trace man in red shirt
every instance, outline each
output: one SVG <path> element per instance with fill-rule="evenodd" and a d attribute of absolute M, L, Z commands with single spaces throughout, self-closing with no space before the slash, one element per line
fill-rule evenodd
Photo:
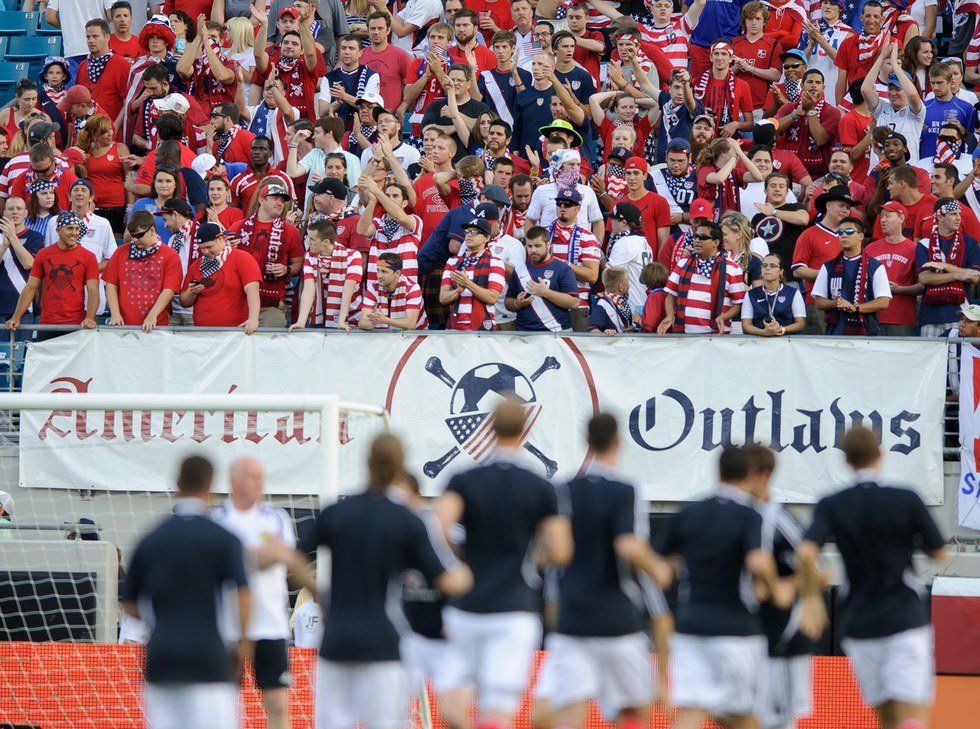
<path fill-rule="evenodd" d="M 739 132 L 751 130 L 753 123 L 753 107 L 751 91 L 745 81 L 736 78 L 732 66 L 735 51 L 727 41 L 718 41 L 711 46 L 710 56 L 712 65 L 694 84 L 694 97 L 703 104 L 709 115 L 713 117 L 719 130 L 719 136 L 731 138 L 737 136 Z"/>
<path fill-rule="evenodd" d="M 821 71 L 811 68 L 803 75 L 803 88 L 798 103 L 785 104 L 777 112 L 777 126 L 781 132 L 776 141 L 776 147 L 794 152 L 812 176 L 817 177 L 826 174 L 830 155 L 837 138 L 837 130 L 841 115 L 837 108 L 825 101 L 824 94 L 824 79 Z"/>
<path fill-rule="evenodd" d="M 212 223 L 205 223 L 198 227 L 196 239 L 201 255 L 189 265 L 179 298 L 181 305 L 185 307 L 193 307 L 194 326 L 235 327 L 242 326 L 246 334 L 252 334 L 259 326 L 260 295 L 259 290 L 262 274 L 256 260 L 247 252 L 231 246 L 224 231 Z"/>
<path fill-rule="evenodd" d="M 447 50 L 452 36 L 452 31 L 446 23 L 435 23 L 429 27 L 427 35 L 429 49 L 425 56 L 413 59 L 408 77 L 408 83 L 399 110 L 406 111 L 411 110 L 409 120 L 412 126 L 412 134 L 421 138 L 423 131 L 421 124 L 426 108 L 436 101 L 447 98 L 443 83 L 447 76 L 451 61 Z"/>
<path fill-rule="evenodd" d="M 456 143 L 451 137 L 440 131 L 438 136 L 431 142 L 431 151 L 427 158 L 431 164 L 433 170 L 417 178 L 413 184 L 415 199 L 413 209 L 422 221 L 422 230 L 428 232 L 435 231 L 440 221 L 450 210 L 442 197 L 434 180 L 434 174 L 442 172 L 448 172 L 453 169 L 452 160 L 456 151 Z M 458 194 L 458 180 L 454 178 L 447 183 Z"/>
<path fill-rule="evenodd" d="M 273 180 L 258 192 L 259 204 L 255 214 L 235 225 L 231 230 L 239 236 L 238 249 L 247 252 L 256 260 L 261 270 L 261 310 L 259 314 L 259 322 L 261 326 L 285 327 L 285 311 L 283 307 L 286 283 L 301 270 L 304 253 L 301 236 L 298 230 L 284 219 L 285 204 L 293 198 L 287 187 L 281 181 Z"/>
<path fill-rule="evenodd" d="M 780 79 L 782 75 L 782 47 L 776 38 L 764 32 L 770 13 L 769 9 L 757 2 L 752 2 L 742 6 L 741 23 L 745 34 L 732 40 L 734 55 L 732 65 L 736 73 L 736 78 L 743 80 L 750 89 L 753 109 L 756 117 L 761 117 L 769 86 Z"/>
<path fill-rule="evenodd" d="M 377 73 L 380 79 L 380 92 L 385 108 L 395 110 L 402 103 L 404 88 L 411 82 L 410 75 L 411 58 L 403 49 L 389 45 L 388 40 L 391 27 L 390 15 L 384 10 L 376 10 L 368 15 L 367 26 L 370 46 L 361 53 L 361 63 Z"/>
<path fill-rule="evenodd" d="M 623 202 L 628 202 L 640 209 L 643 226 L 643 231 L 651 250 L 652 255 L 656 256 L 662 246 L 667 240 L 670 234 L 671 216 L 669 203 L 663 196 L 645 189 L 645 183 L 649 174 L 649 165 L 642 157 L 629 157 L 624 166 L 627 189 L 626 195 L 614 201 L 614 205 Z"/>
<path fill-rule="evenodd" d="M 513 30 L 515 23 L 510 3 L 494 0 L 466 0 L 465 7 L 477 14 L 477 24 L 487 47 L 492 45 L 492 35 L 501 30 Z M 445 12 L 447 19 L 449 18 L 448 8 Z M 448 22 L 453 23 L 455 15 Z M 442 7 L 446 7 L 445 0 Z"/>
<path fill-rule="evenodd" d="M 872 0 L 865 4 L 861 12 L 862 33 L 847 36 L 840 45 L 833 63 L 844 72 L 838 75 L 836 98 L 843 100 L 848 86 L 855 81 L 866 78 L 871 70 L 885 36 L 882 32 L 883 18 L 883 9 L 881 3 L 876 0 Z"/>
<path fill-rule="evenodd" d="M 162 244 L 157 233 L 153 215 L 145 210 L 133 212 L 126 226 L 132 241 L 129 246 L 119 246 L 110 258 L 102 276 L 106 284 L 106 298 L 110 313 L 109 325 L 142 326 L 144 332 L 151 332 L 155 326 L 167 326 L 169 319 L 168 314 L 173 297 L 181 288 L 183 273 L 179 255 L 171 248 Z"/>
<path fill-rule="evenodd" d="M 913 236 L 919 228 L 919 224 L 922 219 L 932 215 L 934 204 L 937 199 L 934 195 L 921 193 L 918 188 L 918 177 L 916 171 L 907 165 L 891 169 L 887 182 L 887 186 L 891 201 L 896 201 L 902 204 L 906 211 L 906 217 L 903 230 L 906 236 Z M 876 240 L 885 236 L 881 226 L 880 214 L 875 220 L 872 239 Z"/>
<path fill-rule="evenodd" d="M 475 218 L 462 226 L 464 231 L 464 246 L 457 255 L 447 261 L 442 277 L 440 289 L 440 303 L 450 306 L 450 314 L 446 330 L 487 331 L 496 329 L 494 308 L 506 285 L 505 267 L 488 246 L 491 236 L 491 225 L 486 219 Z"/>
<path fill-rule="evenodd" d="M 54 183 L 60 209 L 66 210 L 71 208 L 70 191 L 72 186 L 78 179 L 70 168 L 58 165 L 55 158 L 55 150 L 46 142 L 34 144 L 29 153 L 29 168 L 22 174 L 15 178 L 11 184 L 9 197 L 19 197 L 26 200 L 31 196 L 27 192 L 27 187 L 37 179 L 47 179 Z"/>
<path fill-rule="evenodd" d="M 209 136 L 209 150 L 219 163 L 248 163 L 250 159 L 250 148 L 255 137 L 253 133 L 239 125 L 240 112 L 234 103 L 217 105 L 211 112 L 211 128 L 212 132 Z"/>
<path fill-rule="evenodd" d="M 110 49 L 115 53 L 125 58 L 131 63 L 143 54 L 139 37 L 131 33 L 132 11 L 130 3 L 126 0 L 119 0 L 110 7 L 110 17 L 114 28 L 109 40 Z"/>
<path fill-rule="evenodd" d="M 176 66 L 177 73 L 188 85 L 188 92 L 207 109 L 211 109 L 218 104 L 235 103 L 238 87 L 238 64 L 227 56 L 221 45 L 223 26 L 215 21 L 205 21 L 202 16 L 198 21 L 197 35 L 193 40 L 189 41 Z"/>
<path fill-rule="evenodd" d="M 931 194 L 938 198 L 955 198 L 954 189 L 960 182 L 957 169 L 952 163 L 937 163 L 930 174 L 931 186 Z M 956 200 L 961 210 L 961 230 L 968 236 L 976 240 L 980 240 L 980 222 L 971 206 L 962 200 Z M 935 218 L 933 213 L 920 219 L 913 240 L 917 241 L 930 236 Z"/>
<path fill-rule="evenodd" d="M 38 252 L 34 259 L 29 278 L 18 299 L 14 313 L 6 325 L 9 330 L 16 330 L 42 283 L 40 324 L 81 325 L 88 330 L 96 327 L 95 316 L 100 304 L 99 283 L 99 268 L 94 254 L 78 244 L 85 231 L 84 222 L 73 212 L 67 211 L 59 214 L 57 222 L 58 241 Z M 64 332 L 43 332 L 38 334 L 37 342 L 57 336 Z"/>
<path fill-rule="evenodd" d="M 876 240 L 865 247 L 864 254 L 884 264 L 893 297 L 889 306 L 878 314 L 884 334 L 890 336 L 914 336 L 917 317 L 917 297 L 924 291 L 924 286 L 918 282 L 918 272 L 915 263 L 916 243 L 904 235 L 906 212 L 901 204 L 893 200 L 883 206 L 878 218 L 885 237 Z"/>
<path fill-rule="evenodd" d="M 299 19 L 298 32 L 287 32 L 281 38 L 278 49 L 268 55 L 262 43 L 257 43 L 254 47 L 256 77 L 259 83 L 264 83 L 273 68 L 284 85 L 286 99 L 299 113 L 299 118 L 313 120 L 317 118 L 314 97 L 319 79 L 327 74 L 328 70 L 324 58 L 317 49 L 311 28 L 313 20 L 313 4 L 303 2 L 298 5 Z M 252 5 L 252 17 L 259 22 L 258 38 L 266 37 L 268 26 L 268 17 Z"/>
<path fill-rule="evenodd" d="M 600 72 L 600 62 L 605 51 L 605 44 L 603 36 L 600 32 L 587 30 L 588 9 L 584 3 L 575 3 L 568 10 L 566 16 L 569 31 L 575 37 L 576 45 L 573 57 L 574 61 L 580 65 L 592 75 L 597 89 L 601 87 Z"/>
<path fill-rule="evenodd" d="M 485 71 L 494 69 L 497 64 L 496 58 L 490 49 L 478 44 L 476 37 L 478 18 L 477 14 L 472 10 L 465 8 L 456 13 L 453 22 L 456 44 L 449 48 L 449 55 L 454 63 L 463 63 L 475 67 L 473 76 L 477 77 Z"/>
<path fill-rule="evenodd" d="M 111 27 L 105 19 L 99 18 L 88 21 L 85 26 L 87 43 L 90 54 L 79 67 L 75 83 L 88 88 L 96 102 L 118 127 L 121 123 L 120 113 L 123 108 L 128 89 L 128 82 L 130 63 L 125 57 L 114 54 L 110 49 Z"/>
<path fill-rule="evenodd" d="M 266 137 L 253 137 L 248 159 L 249 169 L 235 176 L 231 182 L 231 191 L 234 202 L 247 214 L 252 210 L 254 199 L 260 183 L 267 177 L 274 177 L 279 179 L 289 194 L 289 199 L 295 199 L 295 188 L 292 179 L 285 173 L 271 166 L 270 161 L 273 154 L 273 146 L 271 140 Z"/>

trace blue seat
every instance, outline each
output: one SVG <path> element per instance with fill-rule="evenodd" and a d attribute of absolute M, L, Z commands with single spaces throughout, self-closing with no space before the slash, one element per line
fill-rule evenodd
<path fill-rule="evenodd" d="M 27 77 L 29 72 L 29 64 L 5 61 L 0 63 L 0 98 L 12 98 L 17 84 L 20 80 Z"/>
<path fill-rule="evenodd" d="M 62 38 L 55 36 L 14 36 L 7 39 L 7 47 L 3 58 L 8 61 L 28 61 L 41 63 L 47 56 L 60 56 L 62 51 Z"/>
<path fill-rule="evenodd" d="M 0 58 L 4 57 L 6 53 L 7 45 L 9 38 L 5 36 L 0 36 Z"/>
<path fill-rule="evenodd" d="M 61 37 L 62 33 L 61 29 L 48 23 L 44 15 L 45 14 L 40 14 L 36 31 L 36 35 L 43 36 L 56 36 Z"/>
<path fill-rule="evenodd" d="M 37 27 L 38 19 L 38 14 L 33 11 L 29 12 L 13 11 L 0 11 L 0 35 L 5 36 L 33 36 Z"/>

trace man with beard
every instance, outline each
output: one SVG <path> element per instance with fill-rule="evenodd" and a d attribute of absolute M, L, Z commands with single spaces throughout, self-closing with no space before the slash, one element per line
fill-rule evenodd
<path fill-rule="evenodd" d="M 133 61 L 127 81 L 127 94 L 125 100 L 125 111 L 122 130 L 122 141 L 131 146 L 132 137 L 138 117 L 138 111 L 147 93 L 143 83 L 144 74 L 152 66 L 163 64 L 168 72 L 168 84 L 177 77 L 176 69 L 177 59 L 172 53 L 175 42 L 175 36 L 169 25 L 168 17 L 161 15 L 154 15 L 140 31 L 139 39 L 141 48 L 141 55 Z"/>
<path fill-rule="evenodd" d="M 891 200 L 890 179 L 892 173 L 898 168 L 907 166 L 911 156 L 906 139 L 902 134 L 892 131 L 885 135 L 881 146 L 884 160 L 869 173 L 865 194 L 866 198 L 866 208 L 869 220 L 876 218 L 883 203 Z M 918 167 L 910 167 L 916 178 L 915 188 L 922 194 L 928 194 L 931 188 L 931 184 L 928 173 Z"/>
<path fill-rule="evenodd" d="M 293 199 L 295 192 L 291 178 L 286 174 L 272 167 L 270 163 L 273 151 L 272 141 L 266 137 L 255 137 L 252 141 L 248 160 L 249 168 L 244 172 L 238 175 L 232 180 L 231 191 L 233 198 L 243 211 L 249 212 L 259 185 L 266 177 L 274 177 L 279 179 L 289 194 L 289 199 Z"/>
<path fill-rule="evenodd" d="M 121 124 L 121 114 L 127 93 L 127 83 L 130 70 L 130 63 L 124 56 L 113 53 L 110 48 L 111 26 L 104 18 L 88 20 L 85 26 L 85 35 L 90 55 L 80 64 L 75 84 L 88 88 L 97 104 L 105 110 L 118 129 Z"/>
<path fill-rule="evenodd" d="M 715 136 L 715 126 L 713 118 L 709 115 L 705 113 L 695 117 L 692 124 L 690 136 L 692 159 L 696 159 L 704 147 L 714 140 Z"/>
<path fill-rule="evenodd" d="M 366 260 L 372 241 L 357 233 L 357 226 L 359 219 L 359 213 L 356 207 L 347 204 L 349 190 L 340 179 L 327 177 L 308 187 L 315 207 L 322 212 L 310 216 L 307 221 L 308 226 L 318 218 L 332 222 L 336 229 L 336 242 L 344 247 L 357 251 Z"/>
<path fill-rule="evenodd" d="M 831 154 L 829 164 L 829 171 L 827 175 L 808 189 L 806 203 L 813 219 L 815 201 L 820 195 L 836 186 L 843 186 L 848 190 L 851 198 L 857 201 L 858 207 L 862 209 L 866 198 L 866 188 L 852 179 L 850 175 L 853 168 L 853 164 L 849 153 L 841 149 L 835 149 Z"/>
<path fill-rule="evenodd" d="M 233 102 L 214 107 L 211 113 L 211 121 L 209 133 L 209 150 L 214 156 L 218 163 L 248 163 L 250 158 L 250 147 L 257 136 L 240 126 L 240 112 Z"/>
<path fill-rule="evenodd" d="M 259 41 L 254 47 L 256 78 L 263 83 L 275 67 L 275 76 L 282 81 L 285 87 L 285 95 L 291 106 L 298 110 L 300 118 L 313 119 L 316 115 L 314 97 L 319 79 L 327 74 L 327 67 L 323 57 L 317 49 L 311 30 L 313 7 L 307 2 L 298 3 L 297 9 L 300 14 L 298 32 L 288 32 L 280 39 L 278 48 L 270 55 Z M 252 17 L 259 23 L 259 38 L 266 36 L 269 16 L 252 6 Z"/>
<path fill-rule="evenodd" d="M 569 264 L 579 284 L 579 308 L 572 311 L 572 326 L 575 331 L 588 331 L 589 293 L 591 286 L 598 280 L 601 249 L 598 239 L 587 229 L 578 224 L 577 220 L 582 202 L 581 192 L 573 187 L 558 189 L 555 202 L 558 216 L 548 227 L 553 255 Z"/>
<path fill-rule="evenodd" d="M 666 163 L 655 166 L 651 173 L 656 192 L 668 202 L 670 212 L 671 234 L 676 235 L 689 229 L 691 221 L 689 215 L 690 206 L 696 196 L 697 182 L 697 175 L 691 164 L 691 146 L 685 138 L 672 139 L 666 149 Z"/>
<path fill-rule="evenodd" d="M 568 264 L 552 256 L 550 238 L 548 230 L 539 226 L 530 228 L 526 233 L 525 247 L 527 255 L 526 261 L 518 261 L 509 279 L 505 302 L 506 309 L 516 312 L 516 331 L 570 331 L 572 326 L 570 311 L 579 307 L 578 284 L 574 274 Z"/>
<path fill-rule="evenodd" d="M 533 193 L 533 182 L 528 174 L 516 174 L 511 179 L 509 187 L 511 198 L 511 204 L 503 225 L 504 232 L 519 240 L 525 240 L 526 230 L 526 215 Z"/>
<path fill-rule="evenodd" d="M 192 139 L 201 131 L 197 126 L 207 124 L 208 115 L 193 97 L 172 90 L 171 79 L 171 71 L 165 63 L 159 63 L 148 67 L 142 75 L 143 93 L 133 102 L 137 104 L 132 140 L 134 148 L 149 151 L 155 149 L 157 142 L 157 120 L 169 108 L 179 104 L 175 99 L 182 99 L 186 104 L 186 110 L 183 116 L 185 124 L 185 136 Z"/>
<path fill-rule="evenodd" d="M 477 13 L 470 9 L 464 7 L 454 15 L 453 22 L 453 27 L 456 43 L 447 50 L 454 64 L 464 64 L 472 68 L 474 76 L 495 68 L 497 62 L 493 53 L 485 46 L 478 44 L 476 37 L 478 18 Z"/>
<path fill-rule="evenodd" d="M 887 185 L 890 200 L 898 201 L 905 207 L 907 214 L 905 226 L 906 234 L 912 237 L 919 229 L 920 221 L 930 215 L 934 204 L 937 198 L 930 193 L 924 194 L 920 192 L 917 186 L 918 176 L 921 170 L 905 165 L 891 170 L 888 176 Z M 879 238 L 883 236 L 879 216 L 875 215 L 875 222 L 873 235 L 868 237 Z M 877 209 L 880 210 L 880 204 Z"/>
<path fill-rule="evenodd" d="M 837 108 L 825 101 L 824 94 L 824 80 L 820 71 L 810 70 L 803 75 L 803 89 L 798 103 L 790 103 L 783 106 L 777 111 L 777 125 L 781 132 L 776 141 L 776 147 L 794 152 L 812 177 L 820 176 L 826 173 L 830 153 L 837 138 L 837 131 L 841 116 Z"/>

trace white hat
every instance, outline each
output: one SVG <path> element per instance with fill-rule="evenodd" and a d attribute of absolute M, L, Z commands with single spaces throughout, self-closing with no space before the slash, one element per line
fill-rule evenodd
<path fill-rule="evenodd" d="M 363 95 L 356 98 L 355 105 L 360 102 L 365 101 L 374 104 L 384 106 L 384 100 L 378 92 L 373 92 L 371 93 L 366 93 Z"/>
<path fill-rule="evenodd" d="M 209 153 L 204 153 L 198 155 L 191 164 L 191 168 L 203 179 L 209 171 L 215 167 L 217 163 L 216 157 Z"/>
<path fill-rule="evenodd" d="M 152 102 L 159 111 L 171 111 L 182 115 L 187 113 L 190 109 L 190 105 L 186 98 L 182 95 L 177 93 L 172 93 L 160 99 L 156 99 Z"/>
<path fill-rule="evenodd" d="M 960 307 L 962 317 L 968 320 L 976 322 L 980 322 L 980 305 L 976 305 L 967 303 L 963 303 Z"/>
<path fill-rule="evenodd" d="M 0 507 L 8 516 L 13 514 L 14 503 L 13 498 L 8 492 L 0 491 Z"/>

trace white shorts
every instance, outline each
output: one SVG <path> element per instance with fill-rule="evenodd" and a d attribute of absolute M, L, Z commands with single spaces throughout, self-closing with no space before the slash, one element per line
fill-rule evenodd
<path fill-rule="evenodd" d="M 367 729 L 399 729 L 408 723 L 409 696 L 406 673 L 400 661 L 345 663 L 329 661 L 319 658 L 317 666 L 316 689 L 316 729 L 350 729 L 361 722 Z"/>
<path fill-rule="evenodd" d="M 649 642 L 645 634 L 637 633 L 614 637 L 582 637 L 551 633 L 544 643 L 548 654 L 538 682 L 537 696 L 548 701 L 554 711 L 594 698 L 609 721 L 615 721 L 620 712 L 629 708 L 642 708 L 651 703 L 654 697 L 654 674 Z"/>
<path fill-rule="evenodd" d="M 681 708 L 700 709 L 708 712 L 714 717 L 754 715 L 758 710 L 767 649 L 765 636 L 700 636 L 677 633 L 672 636 L 670 646 L 670 662 L 673 681 L 673 703 Z"/>
<path fill-rule="evenodd" d="M 762 686 L 763 699 L 759 711 L 759 720 L 761 729 L 778 729 L 792 725 L 795 720 L 809 715 L 813 711 L 812 690 L 812 661 L 810 655 L 787 658 L 767 658 L 767 677 Z"/>
<path fill-rule="evenodd" d="M 408 633 L 401 638 L 400 645 L 400 650 L 405 667 L 408 672 L 411 692 L 416 692 L 424 688 L 426 680 L 431 680 L 434 684 L 438 684 L 438 678 L 444 670 L 447 659 L 448 644 L 446 640 L 431 639 L 415 633 Z"/>
<path fill-rule="evenodd" d="M 440 693 L 468 686 L 477 688 L 480 710 L 511 714 L 516 711 L 520 697 L 525 689 L 532 656 L 540 646 L 542 631 L 541 621 L 538 615 L 528 612 L 477 614 L 449 607 L 443 610 L 444 627 L 449 643 L 444 669 L 436 678 L 436 687 Z"/>
<path fill-rule="evenodd" d="M 933 647 L 933 630 L 931 626 L 924 626 L 882 638 L 870 639 L 857 639 L 849 638 L 842 640 L 842 646 L 850 658 L 865 701 L 871 706 L 878 707 L 890 701 L 896 701 L 923 706 L 932 705 L 934 695 L 935 669 Z"/>
<path fill-rule="evenodd" d="M 146 714 L 147 724 L 150 729 L 234 729 L 239 725 L 239 691 L 236 685 L 228 683 L 172 684 L 151 684 L 146 685 Z"/>

